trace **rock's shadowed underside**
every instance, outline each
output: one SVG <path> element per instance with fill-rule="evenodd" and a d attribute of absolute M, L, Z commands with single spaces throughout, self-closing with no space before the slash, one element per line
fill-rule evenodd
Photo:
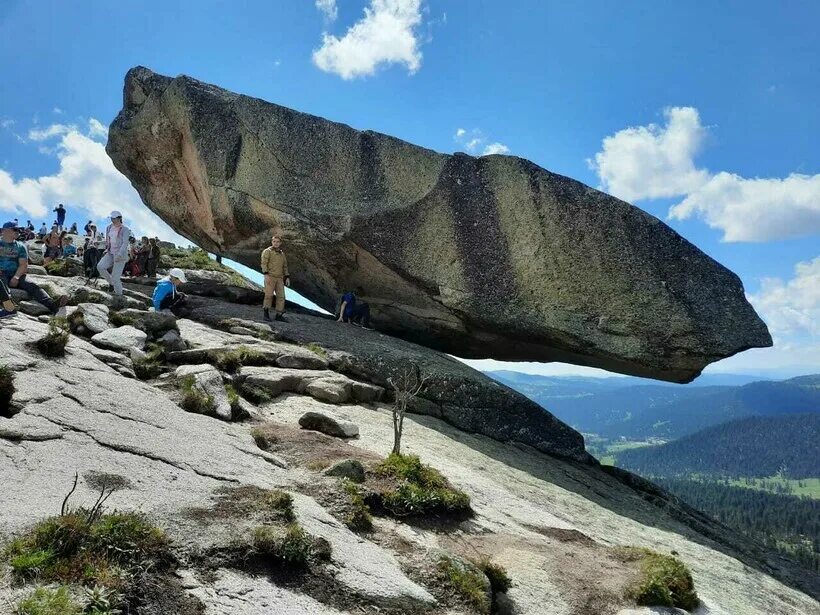
<path fill-rule="evenodd" d="M 258 269 L 259 251 L 269 243 L 272 230 L 284 234 L 295 289 L 331 312 L 342 289 L 353 289 L 371 304 L 378 329 L 465 358 L 529 361 L 561 361 L 682 383 L 696 377 L 706 365 L 747 349 L 772 345 L 768 329 L 746 301 L 740 279 L 654 217 L 629 204 L 515 156 L 443 155 L 382 134 L 353 128 L 219 88 L 184 76 L 169 79 L 139 66 L 126 75 L 123 109 L 110 127 L 107 152 L 140 193 L 144 202 L 174 229 L 206 249 Z"/>

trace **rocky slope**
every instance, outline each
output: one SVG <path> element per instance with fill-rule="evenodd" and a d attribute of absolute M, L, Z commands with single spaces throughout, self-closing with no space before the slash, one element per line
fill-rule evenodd
<path fill-rule="evenodd" d="M 169 78 L 139 67 L 126 75 L 123 109 L 110 127 L 107 150 L 118 169 L 130 179 L 145 203 L 176 230 L 204 248 L 254 267 L 273 230 L 284 234 L 295 289 L 331 312 L 342 289 L 356 289 L 371 305 L 380 330 L 465 358 L 559 361 L 595 366 L 613 371 L 680 382 L 691 380 L 708 364 L 747 349 L 771 345 L 769 333 L 746 300 L 740 280 L 657 219 L 624 202 L 513 156 L 443 155 L 372 131 L 362 131 L 238 94 L 184 76 Z"/>
<path fill-rule="evenodd" d="M 0 471 L 4 479 L 0 510 L 0 539 L 9 539 L 43 517 L 56 514 L 77 473 L 81 479 L 74 500 L 93 504 L 101 475 L 118 477 L 119 488 L 106 505 L 123 510 L 142 510 L 170 535 L 178 569 L 168 583 L 175 593 L 148 600 L 140 614 L 203 613 L 215 615 L 379 613 L 471 613 L 471 607 L 451 594 L 431 563 L 443 552 L 463 558 L 485 553 L 507 568 L 514 586 L 496 601 L 500 612 L 524 614 L 616 614 L 636 607 L 624 594 L 639 572 L 611 548 L 628 544 L 676 554 L 691 567 L 702 604 L 699 614 L 796 614 L 817 613 L 820 579 L 768 554 L 638 478 L 585 461 L 548 455 L 511 437 L 506 442 L 457 429 L 437 416 L 412 414 L 405 424 L 404 448 L 437 468 L 471 498 L 474 516 L 465 520 L 376 518 L 372 531 L 355 533 L 345 525 L 346 497 L 338 479 L 324 474 L 322 468 L 338 459 L 356 459 L 367 464 L 388 454 L 392 443 L 392 419 L 367 355 L 389 339 L 302 313 L 276 329 L 242 318 L 244 307 L 217 299 L 199 299 L 203 322 L 184 319 L 175 322 L 131 308 L 116 319 L 101 304 L 111 302 L 104 290 L 88 291 L 74 279 L 48 279 L 53 292 L 69 291 L 84 318 L 70 316 L 78 335 L 71 335 L 65 358 L 47 359 L 30 346 L 46 332 L 46 323 L 26 315 L 0 324 L 3 341 L 0 361 L 16 372 L 11 418 L 0 417 Z M 328 541 L 328 558 L 308 573 L 293 576 L 238 565 L 225 554 L 260 521 L 254 493 L 275 488 L 292 493 L 295 518 L 312 536 Z M 344 440 L 299 428 L 299 420 L 307 410 L 358 426 L 359 437 Z M 147 338 L 161 340 L 169 362 L 146 383 L 130 377 Z M 180 382 L 187 377 L 216 399 L 208 415 L 188 413 L 180 407 Z M 0 613 L 7 614 L 26 589 L 16 584 L 4 564 L 0 577 Z M 257 365 L 228 372 L 219 352 L 240 347 L 256 349 Z M 351 348 L 368 348 L 365 335 L 376 338 L 360 359 L 339 360 L 332 345 L 350 333 Z M 226 380 L 243 393 L 265 389 L 269 398 L 227 400 L 229 412 L 221 412 Z M 288 342 L 325 340 L 327 352 Z M 145 300 L 132 287 L 130 301 L 141 308 Z M 410 357 L 413 345 L 396 343 L 397 352 Z M 450 364 L 429 358 L 443 376 Z M 467 378 L 453 365 L 452 378 Z"/>

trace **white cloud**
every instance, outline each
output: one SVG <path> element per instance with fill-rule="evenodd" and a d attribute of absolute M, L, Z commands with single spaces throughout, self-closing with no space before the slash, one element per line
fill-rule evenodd
<path fill-rule="evenodd" d="M 707 133 L 706 128 L 701 125 L 698 111 L 690 107 L 675 107 L 664 110 L 666 123 L 663 127 L 654 124 L 623 129 L 603 140 L 603 149 L 587 162 L 602 180 L 601 189 L 619 198 L 630 201 L 650 198 L 671 197 L 689 193 L 704 184 L 708 179 L 708 171 L 695 169 L 693 158 L 700 149 Z"/>
<path fill-rule="evenodd" d="M 468 153 L 475 154 L 479 153 L 483 156 L 495 154 L 506 154 L 510 151 L 507 146 L 499 142 L 495 142 L 487 143 L 488 140 L 481 130 L 477 128 L 468 131 L 463 128 L 458 128 L 453 138 L 457 142 L 461 144 Z"/>
<path fill-rule="evenodd" d="M 689 107 L 675 107 L 663 111 L 667 121 L 663 127 L 653 124 L 625 129 L 603 139 L 602 148 L 588 164 L 601 178 L 600 188 L 620 198 L 631 201 L 667 197 L 684 196 L 683 200 L 669 209 L 669 217 L 678 221 L 698 216 L 711 227 L 723 231 L 723 241 L 767 241 L 820 233 L 820 174 L 812 176 L 792 174 L 785 178 L 745 178 L 729 172 L 710 173 L 706 168 L 697 168 L 694 161 L 709 131 L 701 124 L 697 109 Z"/>
<path fill-rule="evenodd" d="M 336 0 L 316 0 L 315 4 L 318 10 L 322 12 L 328 22 L 335 21 L 338 15 L 338 8 L 336 4 Z"/>
<path fill-rule="evenodd" d="M 64 111 L 60 108 L 55 106 L 52 111 L 54 114 L 58 114 L 59 115 L 64 113 Z"/>
<path fill-rule="evenodd" d="M 93 137 L 102 138 L 107 140 L 108 134 L 108 128 L 103 124 L 99 121 L 92 117 L 89 121 L 89 136 Z"/>
<path fill-rule="evenodd" d="M 795 276 L 786 282 L 778 278 L 763 278 L 759 292 L 748 298 L 768 325 L 774 338 L 788 342 L 794 337 L 804 341 L 814 341 L 820 345 L 820 255 L 811 261 L 800 262 L 795 267 Z"/>
<path fill-rule="evenodd" d="M 724 231 L 724 241 L 762 242 L 820 233 L 820 174 L 812 176 L 792 174 L 783 179 L 773 178 L 760 178 L 748 179 L 724 171 L 713 176 L 706 184 L 669 209 L 669 217 L 680 220 L 696 216 L 702 218 L 709 226 Z"/>
<path fill-rule="evenodd" d="M 345 80 L 372 75 L 381 64 L 404 64 L 412 75 L 421 67 L 422 56 L 416 31 L 422 20 L 420 6 L 422 0 L 370 0 L 370 6 L 364 9 L 365 16 L 350 27 L 342 38 L 327 33 L 323 34 L 322 46 L 313 52 L 313 62 L 321 70 L 339 75 Z"/>
<path fill-rule="evenodd" d="M 482 155 L 504 154 L 508 154 L 510 150 L 507 146 L 503 144 L 498 142 L 494 142 L 487 145 L 483 150 Z"/>
<path fill-rule="evenodd" d="M 43 129 L 31 129 L 28 133 L 29 140 L 34 141 L 45 141 L 60 135 L 64 135 L 77 130 L 76 126 L 72 125 L 57 124 L 53 124 Z"/>
<path fill-rule="evenodd" d="M 8 129 L 12 128 L 15 124 L 15 121 L 12 119 L 2 119 L 4 120 L 0 120 L 0 126 L 4 129 Z"/>
<path fill-rule="evenodd" d="M 79 216 L 77 209 L 83 210 L 83 216 L 90 214 L 100 221 L 104 221 L 112 209 L 116 208 L 124 212 L 127 224 L 138 234 L 156 235 L 165 239 L 188 245 L 188 241 L 178 236 L 143 204 L 139 196 L 126 178 L 117 171 L 104 149 L 104 145 L 79 131 L 76 126 L 54 125 L 37 132 L 32 139 L 39 141 L 58 139 L 53 149 L 59 162 L 59 168 L 55 174 L 32 178 L 26 177 L 16 180 L 8 170 L 0 169 L 0 210 L 25 213 L 34 220 L 47 221 L 56 203 L 63 202 L 67 206 L 69 220 Z"/>

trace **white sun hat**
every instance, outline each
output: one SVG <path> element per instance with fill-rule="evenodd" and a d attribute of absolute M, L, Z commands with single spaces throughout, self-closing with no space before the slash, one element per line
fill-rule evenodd
<path fill-rule="evenodd" d="M 109 217 L 112 219 L 117 218 L 123 217 L 122 216 L 121 212 L 117 210 L 112 210 Z"/>
<path fill-rule="evenodd" d="M 169 276 L 179 279 L 182 283 L 186 283 L 187 281 L 185 274 L 183 270 L 179 268 L 171 268 L 168 272 Z"/>

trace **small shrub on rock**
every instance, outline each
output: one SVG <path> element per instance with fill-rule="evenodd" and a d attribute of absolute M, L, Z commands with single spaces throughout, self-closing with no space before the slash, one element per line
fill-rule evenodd
<path fill-rule="evenodd" d="M 182 398 L 179 405 L 186 411 L 199 414 L 211 414 L 215 408 L 215 401 L 213 396 L 200 391 L 195 386 L 195 378 L 192 376 L 188 376 L 181 381 Z"/>
<path fill-rule="evenodd" d="M 145 356 L 132 361 L 135 374 L 140 380 L 150 380 L 156 378 L 163 372 L 164 350 L 159 344 L 150 344 Z"/>
<path fill-rule="evenodd" d="M 512 586 L 512 581 L 504 567 L 494 562 L 486 556 L 472 562 L 488 577 L 493 593 L 506 593 Z"/>
<path fill-rule="evenodd" d="M 80 615 L 85 610 L 74 601 L 67 587 L 60 586 L 54 589 L 42 587 L 35 590 L 27 597 L 19 602 L 15 611 L 16 615 Z"/>
<path fill-rule="evenodd" d="M 65 355 L 65 348 L 70 338 L 68 319 L 60 317 L 54 317 L 49 320 L 48 331 L 45 336 L 33 343 L 40 353 L 49 358 L 57 358 Z"/>
<path fill-rule="evenodd" d="M 263 405 L 272 401 L 271 395 L 265 390 L 259 387 L 246 385 L 241 386 L 243 396 L 252 403 L 256 405 Z"/>
<path fill-rule="evenodd" d="M 0 365 L 0 416 L 8 417 L 12 398 L 15 391 L 15 387 L 14 383 L 15 375 L 13 371 L 8 367 L 4 365 Z"/>
<path fill-rule="evenodd" d="M 311 552 L 312 539 L 297 523 L 292 523 L 284 528 L 269 526 L 258 527 L 253 531 L 252 546 L 255 552 L 271 564 L 286 564 L 299 567 L 307 565 Z"/>
<path fill-rule="evenodd" d="M 291 522 L 295 520 L 295 514 L 293 508 L 293 498 L 288 492 L 276 489 L 269 492 L 265 499 L 265 504 L 280 517 L 286 521 Z"/>
<path fill-rule="evenodd" d="M 682 561 L 675 557 L 636 547 L 625 547 L 617 550 L 626 561 L 639 561 L 642 576 L 629 590 L 628 594 L 641 606 L 652 606 L 675 607 L 690 611 L 694 610 L 699 603 L 690 570 Z"/>
<path fill-rule="evenodd" d="M 226 394 L 230 405 L 233 417 L 236 417 L 243 413 L 240 397 L 234 386 L 228 383 L 225 387 Z"/>
<path fill-rule="evenodd" d="M 491 588 L 487 578 L 481 570 L 469 563 L 459 559 L 443 556 L 438 563 L 438 569 L 445 583 L 466 602 L 472 606 L 478 613 L 489 614 L 492 606 L 491 595 Z"/>
<path fill-rule="evenodd" d="M 397 516 L 418 516 L 430 514 L 436 514 L 448 516 L 469 514 L 471 511 L 469 495 L 451 486 L 439 471 L 429 466 L 422 464 L 417 455 L 391 455 L 375 467 L 374 473 L 386 481 L 389 486 L 379 488 L 367 497 L 371 506 Z"/>

